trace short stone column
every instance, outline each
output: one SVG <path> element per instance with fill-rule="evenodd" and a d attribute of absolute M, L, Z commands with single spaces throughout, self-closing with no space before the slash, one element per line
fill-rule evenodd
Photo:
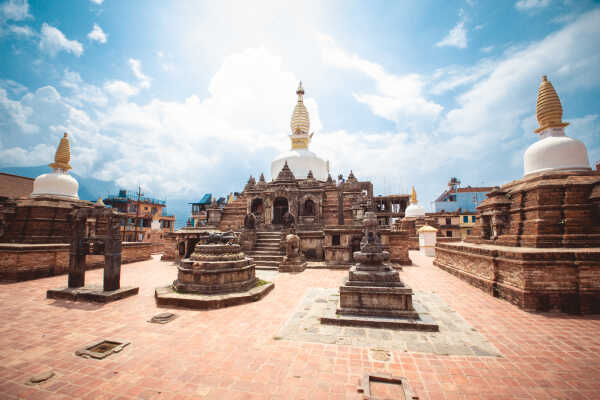
<path fill-rule="evenodd" d="M 426 225 L 418 229 L 419 241 L 419 248 L 421 254 L 429 257 L 434 257 L 435 253 L 436 237 L 437 229 L 428 225 Z"/>

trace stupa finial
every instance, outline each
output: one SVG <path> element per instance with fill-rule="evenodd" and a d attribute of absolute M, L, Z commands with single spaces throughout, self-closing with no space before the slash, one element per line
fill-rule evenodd
<path fill-rule="evenodd" d="M 298 95 L 298 100 L 293 112 L 291 120 L 291 127 L 292 135 L 308 135 L 310 126 L 309 115 L 303 101 L 304 90 L 300 81 L 296 94 Z M 308 146 L 309 138 L 302 138 L 302 140 L 297 140 L 295 144 L 292 139 L 292 148 L 307 148 Z"/>
<path fill-rule="evenodd" d="M 538 91 L 538 94 L 536 108 L 536 115 L 539 125 L 539 127 L 533 132 L 539 133 L 549 128 L 561 128 L 565 127 L 569 124 L 562 121 L 562 116 L 563 112 L 560 100 L 551 82 L 548 80 L 546 75 L 544 75 Z"/>
<path fill-rule="evenodd" d="M 412 185 L 411 196 L 410 204 L 417 204 L 417 196 L 416 191 L 414 187 Z"/>
<path fill-rule="evenodd" d="M 49 164 L 50 167 L 54 169 L 70 170 L 72 168 L 69 163 L 70 161 L 70 144 L 68 138 L 68 133 L 65 132 L 63 137 L 60 141 L 57 150 L 55 154 L 55 158 L 54 163 Z"/>

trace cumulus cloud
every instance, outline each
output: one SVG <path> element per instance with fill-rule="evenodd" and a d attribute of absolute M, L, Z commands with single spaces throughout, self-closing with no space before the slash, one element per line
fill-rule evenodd
<path fill-rule="evenodd" d="M 418 74 L 409 74 L 401 76 L 389 73 L 380 65 L 362 58 L 355 54 L 349 54 L 337 46 L 331 37 L 319 34 L 318 38 L 323 61 L 328 65 L 338 68 L 355 70 L 374 80 L 377 89 L 376 93 L 354 93 L 354 98 L 359 102 L 367 105 L 375 115 L 400 124 L 406 122 L 405 117 L 426 118 L 434 118 L 444 110 L 442 106 L 425 98 L 423 91 L 425 83 L 424 77 Z"/>
<path fill-rule="evenodd" d="M 41 50 L 53 56 L 55 56 L 58 52 L 63 51 L 73 54 L 78 57 L 83 53 L 83 47 L 81 43 L 75 40 L 69 40 L 60 30 L 45 23 L 43 23 L 41 31 L 41 40 L 39 46 Z"/>
<path fill-rule="evenodd" d="M 95 23 L 94 24 L 92 31 L 87 35 L 90 40 L 97 41 L 103 44 L 107 42 L 107 36 L 100 26 Z"/>
<path fill-rule="evenodd" d="M 546 7 L 550 4 L 550 0 L 520 0 L 515 3 L 515 5 L 516 9 L 520 11 L 528 11 L 536 9 L 541 9 Z"/>
<path fill-rule="evenodd" d="M 66 100 L 71 102 L 71 104 L 81 107 L 84 103 L 88 103 L 92 105 L 102 107 L 107 105 L 107 98 L 102 89 L 96 86 L 85 83 L 82 79 L 79 73 L 65 69 L 63 77 L 61 81 L 61 85 L 71 90 L 71 95 Z"/>
<path fill-rule="evenodd" d="M 32 17 L 29 13 L 29 5 L 27 0 L 10 0 L 0 5 L 0 19 L 3 20 L 21 21 Z"/>
<path fill-rule="evenodd" d="M 133 58 L 129 58 L 129 64 L 132 71 L 134 75 L 138 80 L 141 87 L 144 88 L 149 88 L 150 86 L 150 78 L 142 72 L 141 65 L 141 61 L 138 60 Z"/>
<path fill-rule="evenodd" d="M 450 46 L 459 48 L 463 49 L 467 47 L 467 33 L 465 27 L 464 28 L 465 22 L 460 20 L 455 27 L 451 29 L 447 35 L 440 41 L 435 45 L 438 47 Z"/>
<path fill-rule="evenodd" d="M 133 86 L 126 82 L 119 80 L 115 80 L 113 81 L 109 81 L 104 84 L 104 90 L 114 97 L 121 101 L 126 100 L 130 97 L 136 95 L 139 90 L 137 87 Z"/>

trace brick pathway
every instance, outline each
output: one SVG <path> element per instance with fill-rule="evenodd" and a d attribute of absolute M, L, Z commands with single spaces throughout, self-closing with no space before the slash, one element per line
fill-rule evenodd
<path fill-rule="evenodd" d="M 502 353 L 503 357 L 450 356 L 392 351 L 390 361 L 371 361 L 368 348 L 278 340 L 277 334 L 309 287 L 337 287 L 346 271 L 308 270 L 298 275 L 280 274 L 274 277 L 276 288 L 260 302 L 214 311 L 172 310 L 180 317 L 165 325 L 146 323 L 153 315 L 169 309 L 156 309 L 152 290 L 175 279 L 175 266 L 155 260 L 123 265 L 122 284 L 140 286 L 140 295 L 104 306 L 45 299 L 45 290 L 66 285 L 66 276 L 0 286 L 0 399 L 356 399 L 358 379 L 367 371 L 389 373 L 406 377 L 420 399 L 554 399 L 600 399 L 600 318 L 526 313 L 503 301 L 491 297 L 433 266 L 431 260 L 411 251 L 411 257 L 417 266 L 403 268 L 402 279 L 414 289 L 434 292 L 482 334 Z M 124 350 L 103 360 L 85 359 L 73 355 L 76 349 L 103 338 L 123 339 L 132 342 Z M 25 386 L 29 376 L 52 368 L 57 375 L 39 386 Z M 86 273 L 88 283 L 101 283 L 101 269 Z"/>

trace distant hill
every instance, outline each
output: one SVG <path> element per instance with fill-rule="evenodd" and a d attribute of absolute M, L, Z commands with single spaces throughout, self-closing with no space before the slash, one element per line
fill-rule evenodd
<path fill-rule="evenodd" d="M 95 201 L 100 197 L 105 197 L 109 194 L 114 194 L 118 192 L 118 186 L 113 182 L 100 180 L 93 178 L 83 177 L 71 172 L 71 175 L 79 182 L 79 197 L 84 200 Z M 45 165 L 40 166 L 24 167 L 4 167 L 0 168 L 0 172 L 33 178 L 45 173 L 49 173 L 53 170 Z"/>

